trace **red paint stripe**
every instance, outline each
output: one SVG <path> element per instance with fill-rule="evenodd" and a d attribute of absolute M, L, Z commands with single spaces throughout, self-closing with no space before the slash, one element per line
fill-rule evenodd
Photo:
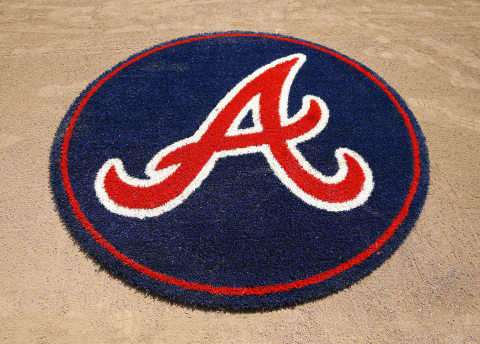
<path fill-rule="evenodd" d="M 64 136 L 64 140 L 62 144 L 60 166 L 65 190 L 75 217 L 96 241 L 118 260 L 143 274 L 167 284 L 171 284 L 187 289 L 223 295 L 262 295 L 272 293 L 283 292 L 319 283 L 336 275 L 364 261 L 380 248 L 392 237 L 407 215 L 418 186 L 421 172 L 420 163 L 420 152 L 417 138 L 408 114 L 395 97 L 382 82 L 371 73 L 355 62 L 335 52 L 319 46 L 289 38 L 260 34 L 228 33 L 196 37 L 158 47 L 142 54 L 124 63 L 99 81 L 87 94 L 81 101 L 74 113 Z M 158 51 L 178 45 L 200 40 L 222 37 L 237 37 L 244 36 L 259 37 L 280 40 L 298 44 L 318 50 L 333 56 L 358 70 L 374 82 L 391 100 L 402 116 L 409 133 L 413 150 L 413 157 L 414 163 L 412 183 L 402 208 L 391 224 L 381 236 L 363 252 L 332 269 L 307 278 L 291 282 L 272 285 L 249 287 L 220 287 L 183 280 L 154 271 L 146 266 L 140 264 L 120 252 L 97 232 L 81 210 L 80 205 L 75 196 L 70 181 L 68 169 L 68 151 L 75 124 L 88 101 L 99 88 L 107 81 L 122 70 L 137 61 Z"/>

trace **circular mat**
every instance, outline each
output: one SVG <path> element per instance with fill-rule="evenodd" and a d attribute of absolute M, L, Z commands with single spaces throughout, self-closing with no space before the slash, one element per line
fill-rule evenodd
<path fill-rule="evenodd" d="M 427 194 L 429 165 L 425 140 L 413 115 L 399 95 L 375 73 L 359 63 L 326 47 L 286 36 L 248 32 L 227 32 L 188 37 L 161 44 L 133 56 L 103 74 L 83 91 L 67 112 L 57 131 L 51 154 L 51 182 L 59 210 L 75 239 L 101 264 L 130 283 L 156 295 L 196 305 L 234 309 L 260 309 L 298 303 L 325 295 L 350 285 L 377 267 L 397 249 L 416 221 Z"/>

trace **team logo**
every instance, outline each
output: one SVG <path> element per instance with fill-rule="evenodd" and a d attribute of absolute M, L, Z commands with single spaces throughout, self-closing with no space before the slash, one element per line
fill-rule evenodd
<path fill-rule="evenodd" d="M 259 69 L 244 79 L 225 96 L 208 116 L 193 136 L 175 143 L 157 153 L 144 170 L 149 179 L 139 179 L 128 175 L 120 159 L 109 159 L 99 171 L 95 184 L 98 198 L 107 209 L 120 215 L 138 217 L 156 216 L 172 209 L 182 203 L 194 190 L 198 188 L 214 167 L 217 160 L 229 156 L 261 152 L 280 181 L 292 192 L 309 205 L 330 211 L 349 210 L 364 203 L 372 191 L 373 181 L 371 170 L 359 154 L 346 148 L 338 148 L 335 153 L 340 168 L 334 176 L 326 176 L 311 166 L 296 147 L 298 143 L 311 139 L 321 132 L 328 122 L 329 112 L 324 100 L 312 95 L 304 95 L 302 108 L 293 116 L 289 116 L 287 110 L 290 87 L 297 72 L 306 59 L 304 54 L 295 54 L 277 60 Z M 240 122 L 251 110 L 253 114 L 253 126 L 245 129 L 239 129 Z"/>
<path fill-rule="evenodd" d="M 60 126 L 52 149 L 51 180 L 59 209 L 76 239 L 103 264 L 135 285 L 173 299 L 212 307 L 247 308 L 270 307 L 300 302 L 344 288 L 368 273 L 391 255 L 410 231 L 424 203 L 428 185 L 428 156 L 421 130 L 403 100 L 382 80 L 365 66 L 322 46 L 288 37 L 256 33 L 229 32 L 185 38 L 156 46 L 121 63 L 92 83 L 75 101 Z"/>

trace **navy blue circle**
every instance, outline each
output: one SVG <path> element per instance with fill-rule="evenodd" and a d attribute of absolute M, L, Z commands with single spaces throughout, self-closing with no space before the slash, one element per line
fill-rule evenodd
<path fill-rule="evenodd" d="M 241 287 L 281 284 L 303 279 L 333 268 L 364 251 L 388 228 L 403 206 L 413 178 L 412 144 L 404 119 L 384 91 L 356 69 L 331 55 L 297 43 L 259 37 L 236 36 L 205 39 L 170 47 L 142 58 L 116 74 L 96 91 L 83 109 L 75 125 L 69 148 L 68 163 L 71 185 L 82 211 L 98 232 L 121 253 L 155 271 L 183 280 L 216 286 Z M 294 80 L 289 97 L 289 112 L 291 116 L 300 109 L 302 97 L 309 94 L 322 98 L 329 108 L 330 118 L 324 130 L 314 138 L 297 146 L 312 166 L 326 175 L 334 175 L 338 168 L 334 153 L 337 148 L 346 147 L 360 154 L 370 166 L 375 184 L 373 191 L 366 203 L 350 211 L 330 212 L 309 206 L 288 190 L 273 173 L 262 154 L 258 153 L 220 159 L 211 173 L 198 189 L 181 205 L 157 217 L 138 219 L 112 214 L 98 200 L 93 187 L 96 173 L 109 158 L 121 158 L 129 175 L 145 179 L 145 166 L 160 149 L 193 135 L 212 109 L 237 83 L 257 69 L 277 59 L 295 53 L 301 53 L 308 57 Z M 83 92 L 70 108 L 58 130 L 51 154 L 51 180 L 58 207 L 76 238 L 103 264 L 135 285 L 163 296 L 195 304 L 236 309 L 270 307 L 300 302 L 343 288 L 366 274 L 391 255 L 411 229 L 423 206 L 428 187 L 428 157 L 423 135 L 412 114 L 398 95 L 390 88 L 409 115 L 420 145 L 422 173 L 419 186 L 408 215 L 393 237 L 377 252 L 362 263 L 318 284 L 285 292 L 245 296 L 214 295 L 159 282 L 121 263 L 96 242 L 76 220 L 64 190 L 59 163 L 63 136 L 74 111 L 86 94 L 108 71 Z"/>

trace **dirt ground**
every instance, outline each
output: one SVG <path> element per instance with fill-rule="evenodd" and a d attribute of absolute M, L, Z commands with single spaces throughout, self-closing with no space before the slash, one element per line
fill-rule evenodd
<path fill-rule="evenodd" d="M 330 2 L 313 0 L 269 1 L 211 0 L 145 1 L 117 0 L 101 2 L 92 0 L 66 1 L 54 0 L 0 1 L 0 341 L 6 343 L 395 343 L 480 343 L 480 274 L 479 263 L 480 173 L 480 1 L 344 1 Z M 425 207 L 415 228 L 397 252 L 372 274 L 339 293 L 295 307 L 260 313 L 231 313 L 190 308 L 148 296 L 112 277 L 83 252 L 66 231 L 54 207 L 49 186 L 48 156 L 55 131 L 66 110 L 84 87 L 103 72 L 134 53 L 167 40 L 197 33 L 227 30 L 249 30 L 286 34 L 325 45 L 358 60 L 377 72 L 401 94 L 415 114 L 427 139 L 431 164 L 431 185 Z"/>

